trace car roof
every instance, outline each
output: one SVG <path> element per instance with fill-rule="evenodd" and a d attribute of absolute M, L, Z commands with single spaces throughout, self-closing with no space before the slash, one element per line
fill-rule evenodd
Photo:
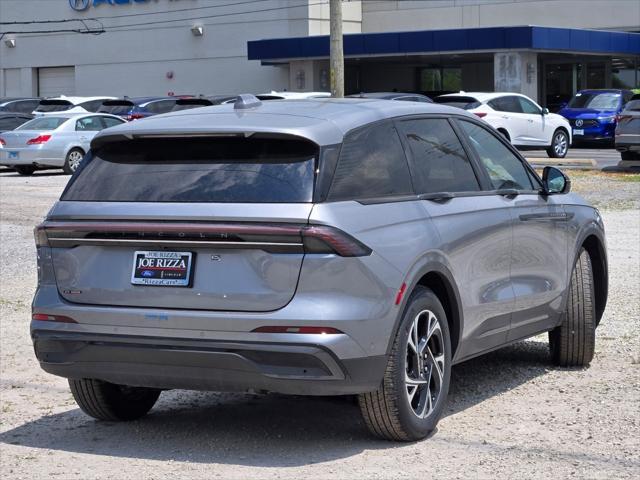
<path fill-rule="evenodd" d="M 353 98 L 363 98 L 386 99 L 392 99 L 398 97 L 411 96 L 415 96 L 429 98 L 424 95 L 419 93 L 401 92 L 361 92 L 363 93 L 349 95 L 348 97 Z"/>
<path fill-rule="evenodd" d="M 37 97 L 3 97 L 1 98 L 0 99 L 0 104 L 3 104 L 16 101 L 35 100 L 42 100 L 41 98 Z"/>
<path fill-rule="evenodd" d="M 270 91 L 272 92 L 267 92 L 256 95 L 257 97 L 264 96 L 266 97 L 271 96 L 280 96 L 284 99 L 297 99 L 320 98 L 327 98 L 331 96 L 330 92 L 317 91 L 313 92 L 302 92 L 280 91 Z"/>
<path fill-rule="evenodd" d="M 16 112 L 12 112 L 0 111 L 0 117 L 15 116 L 30 118 L 34 118 L 34 115 L 30 114 L 31 113 Z"/>
<path fill-rule="evenodd" d="M 92 142 L 93 149 L 107 142 L 140 136 L 173 136 L 209 133 L 241 133 L 254 132 L 292 135 L 306 138 L 320 145 L 328 145 L 340 143 L 347 132 L 355 128 L 380 120 L 402 116 L 420 114 L 442 114 L 475 117 L 471 114 L 457 108 L 437 104 L 418 102 L 392 102 L 385 100 L 350 98 L 340 99 L 321 99 L 265 101 L 253 108 L 235 109 L 233 103 L 180 111 L 159 115 L 111 128 L 108 133 L 99 133 Z"/>
<path fill-rule="evenodd" d="M 578 93 L 612 93 L 621 94 L 627 92 L 631 93 L 631 90 L 623 89 L 582 89 L 584 90 L 579 90 Z"/>
<path fill-rule="evenodd" d="M 66 96 L 62 95 L 57 97 L 49 97 L 41 100 L 43 101 L 60 100 L 67 101 L 75 105 L 86 102 L 90 101 L 99 100 L 106 100 L 117 99 L 117 97 L 105 96 L 84 97 L 72 96 Z"/>
<path fill-rule="evenodd" d="M 526 95 L 514 92 L 461 92 L 455 93 L 441 95 L 437 98 L 462 97 L 471 97 L 476 99 L 480 102 L 485 102 L 499 97 L 506 96 L 518 96 L 523 97 L 529 99 Z"/>

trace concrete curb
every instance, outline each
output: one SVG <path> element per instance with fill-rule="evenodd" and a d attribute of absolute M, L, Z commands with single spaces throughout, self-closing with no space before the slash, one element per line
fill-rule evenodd
<path fill-rule="evenodd" d="M 533 165 L 566 166 L 577 166 L 584 167 L 597 168 L 597 161 L 594 159 L 580 159 L 572 158 L 556 159 L 548 158 L 550 159 L 538 158 L 525 158 L 529 163 Z"/>

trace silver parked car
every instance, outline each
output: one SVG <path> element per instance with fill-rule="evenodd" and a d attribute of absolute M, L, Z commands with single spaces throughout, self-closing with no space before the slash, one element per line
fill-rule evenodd
<path fill-rule="evenodd" d="M 101 114 L 62 114 L 38 117 L 23 124 L 11 132 L 4 132 L 0 138 L 0 165 L 13 167 L 17 172 L 23 175 L 30 175 L 39 167 L 59 167 L 69 174 L 73 173 L 88 150 L 92 139 L 99 131 L 126 122 L 117 116 Z"/>
<path fill-rule="evenodd" d="M 91 151 L 35 234 L 38 251 L 39 281 L 33 304 L 31 333 L 37 357 L 44 371 L 67 378 L 75 400 L 87 414 L 102 420 L 130 420 L 147 414 L 163 389 L 272 392 L 308 395 L 357 394 L 366 424 L 375 435 L 392 440 L 419 440 L 434 430 L 446 402 L 452 365 L 548 330 L 552 361 L 563 366 L 588 365 L 594 354 L 595 330 L 607 303 L 607 261 L 603 223 L 598 211 L 570 192 L 570 180 L 556 168 L 546 167 L 542 179 L 501 135 L 474 115 L 457 108 L 428 103 L 357 99 L 327 99 L 263 102 L 247 94 L 231 104 L 178 112 L 112 128 L 93 138 Z"/>

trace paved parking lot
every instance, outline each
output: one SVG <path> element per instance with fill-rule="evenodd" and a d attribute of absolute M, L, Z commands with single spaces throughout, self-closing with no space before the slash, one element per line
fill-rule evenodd
<path fill-rule="evenodd" d="M 36 364 L 28 332 L 31 299 L 36 279 L 32 230 L 64 187 L 68 177 L 51 171 L 24 178 L 8 172 L 0 173 L 0 477 L 5 478 L 161 478 L 300 478 L 306 475 L 321 478 L 477 477 L 506 478 L 639 478 L 640 465 L 640 176 L 572 172 L 574 189 L 598 205 L 605 219 L 609 245 L 611 285 L 609 303 L 597 335 L 596 354 L 590 369 L 564 369 L 551 367 L 544 335 L 454 367 L 448 408 L 435 434 L 424 442 L 395 444 L 374 440 L 368 435 L 356 405 L 348 398 L 312 398 L 272 395 L 249 395 L 175 391 L 165 392 L 148 418 L 123 424 L 97 422 L 82 414 L 73 402 L 65 380 L 45 374 Z"/>

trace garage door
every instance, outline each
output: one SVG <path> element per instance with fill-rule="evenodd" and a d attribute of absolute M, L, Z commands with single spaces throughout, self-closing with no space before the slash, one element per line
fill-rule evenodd
<path fill-rule="evenodd" d="M 49 68 L 38 68 L 38 92 L 41 97 L 49 97 L 63 95 L 71 96 L 75 95 L 75 67 L 53 67 Z"/>

